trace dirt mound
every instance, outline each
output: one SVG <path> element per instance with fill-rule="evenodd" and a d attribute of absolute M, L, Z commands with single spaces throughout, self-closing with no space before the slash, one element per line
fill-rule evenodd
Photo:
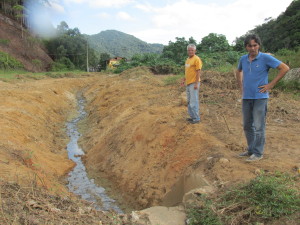
<path fill-rule="evenodd" d="M 22 30 L 19 24 L 0 13 L 0 39 L 9 42 L 6 44 L 0 42 L 0 51 L 8 53 L 19 61 L 23 64 L 25 69 L 29 71 L 36 72 L 47 71 L 50 67 L 50 65 L 53 61 L 48 55 L 45 50 L 40 43 L 39 39 L 34 37 L 25 30 Z"/>

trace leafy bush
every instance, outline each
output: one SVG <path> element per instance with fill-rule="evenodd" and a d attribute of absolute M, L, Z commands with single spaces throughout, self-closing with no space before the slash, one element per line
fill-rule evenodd
<path fill-rule="evenodd" d="M 225 224 L 250 224 L 254 222 L 265 222 L 274 220 L 284 216 L 292 215 L 300 210 L 300 201 L 299 188 L 297 191 L 294 178 L 286 174 L 278 173 L 273 175 L 265 175 L 263 174 L 250 181 L 249 183 L 233 188 L 220 196 L 216 199 L 206 200 L 208 199 L 201 199 L 201 204 L 195 206 L 188 209 L 188 219 L 191 225 L 202 224 L 222 224 L 221 221 Z"/>
<path fill-rule="evenodd" d="M 300 210 L 300 196 L 297 190 L 293 189 L 293 180 L 291 176 L 284 174 L 276 174 L 272 176 L 264 175 L 259 176 L 254 179 L 248 184 L 237 189 L 227 192 L 223 198 L 223 200 L 231 205 L 234 204 L 240 204 L 240 208 L 248 211 L 248 217 L 253 215 L 263 219 L 271 220 L 274 218 L 278 218 L 286 215 L 290 215 Z"/>
<path fill-rule="evenodd" d="M 158 74 L 177 74 L 184 70 L 181 66 L 179 66 L 174 62 L 170 60 L 165 60 L 165 59 L 161 61 L 156 63 L 157 64 L 150 65 L 150 68 L 153 73 Z"/>
<path fill-rule="evenodd" d="M 67 71 L 74 70 L 75 68 L 74 64 L 73 64 L 69 58 L 63 57 L 53 63 L 51 67 L 51 71 Z"/>
<path fill-rule="evenodd" d="M 150 68 L 153 73 L 158 74 L 178 74 L 181 70 L 182 72 L 182 68 L 173 61 L 168 59 L 163 58 L 159 55 L 154 53 L 147 53 L 145 54 L 138 54 L 134 55 L 130 61 L 121 61 L 119 66 L 113 71 L 116 73 L 120 73 L 125 70 L 136 67 L 141 66 L 146 66 Z"/>
<path fill-rule="evenodd" d="M 299 61 L 300 55 L 300 49 L 296 50 L 280 49 L 275 54 L 276 58 L 277 58 L 283 62 L 289 65 L 291 69 L 292 68 L 299 68 L 300 66 L 300 59 Z"/>
<path fill-rule="evenodd" d="M 188 209 L 187 213 L 188 221 L 187 225 L 221 225 L 223 224 L 217 214 L 213 211 L 213 207 L 214 207 L 211 201 L 206 199 L 203 196 L 202 199 L 204 204 L 201 206 L 196 206 Z"/>
<path fill-rule="evenodd" d="M 0 52 L 0 69 L 6 69 L 4 70 L 15 69 L 22 69 L 24 68 L 21 62 L 20 62 L 16 59 L 8 54 L 4 52 Z"/>

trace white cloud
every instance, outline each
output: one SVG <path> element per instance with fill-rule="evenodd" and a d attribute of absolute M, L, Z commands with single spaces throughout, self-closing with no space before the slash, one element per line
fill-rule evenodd
<path fill-rule="evenodd" d="M 134 2 L 134 0 L 65 0 L 66 3 L 78 3 L 87 4 L 90 6 L 100 8 L 119 8 Z"/>
<path fill-rule="evenodd" d="M 135 7 L 136 8 L 141 10 L 145 12 L 148 12 L 155 11 L 155 7 L 154 9 L 149 3 L 144 3 L 146 4 L 136 4 Z"/>
<path fill-rule="evenodd" d="M 65 11 L 64 7 L 56 2 L 49 2 L 51 9 L 58 13 L 64 13 Z"/>
<path fill-rule="evenodd" d="M 110 16 L 108 13 L 104 12 L 97 14 L 95 17 L 103 19 L 107 19 L 111 17 Z"/>
<path fill-rule="evenodd" d="M 122 11 L 117 13 L 117 18 L 124 20 L 133 20 L 135 19 L 128 14 L 128 13 Z"/>
<path fill-rule="evenodd" d="M 190 0 L 180 0 L 159 8 L 155 8 L 152 6 L 139 4 L 135 6 L 144 11 L 152 14 L 152 23 L 153 27 L 133 33 L 138 37 L 148 42 L 155 42 L 160 39 L 166 45 L 170 39 L 165 39 L 174 34 L 173 38 L 178 37 L 184 37 L 188 38 L 192 36 L 199 42 L 202 38 L 210 33 L 225 34 L 230 44 L 235 38 L 244 34 L 255 26 L 263 23 L 265 18 L 270 17 L 276 18 L 279 14 L 285 10 L 292 0 L 254 0 L 250 1 L 246 0 L 237 0 L 229 4 L 221 6 L 214 4 L 203 4 Z"/>

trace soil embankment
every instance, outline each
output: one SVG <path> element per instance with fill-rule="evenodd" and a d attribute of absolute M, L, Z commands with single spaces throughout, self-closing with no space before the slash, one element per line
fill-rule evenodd
<path fill-rule="evenodd" d="M 34 81 L 15 84 L 0 82 L 0 134 L 0 167 L 1 179 L 8 181 L 15 181 L 21 184 L 26 184 L 37 183 L 45 187 L 50 190 L 59 191 L 65 188 L 60 184 L 59 179 L 67 173 L 75 165 L 68 158 L 65 148 L 68 140 L 64 129 L 67 118 L 73 111 L 75 107 L 75 92 L 79 89 L 84 86 L 84 81 L 79 79 L 61 79 L 59 80 L 50 80 Z"/>
<path fill-rule="evenodd" d="M 208 72 L 203 74 L 201 92 L 201 106 L 202 120 L 201 124 L 191 125 L 186 122 L 186 107 L 181 97 L 183 90 L 179 85 L 165 86 L 163 82 L 164 77 L 156 76 L 142 69 L 135 69 L 116 76 L 108 77 L 92 84 L 85 94 L 88 104 L 87 108 L 88 116 L 84 123 L 85 127 L 84 138 L 81 143 L 86 152 L 85 161 L 91 176 L 96 178 L 105 176 L 112 182 L 114 187 L 122 193 L 123 198 L 131 196 L 126 202 L 132 202 L 135 208 L 142 208 L 161 204 L 161 200 L 171 191 L 173 186 L 177 181 L 195 171 L 200 174 L 216 188 L 247 181 L 263 171 L 273 171 L 294 172 L 300 160 L 297 152 L 300 146 L 299 133 L 299 102 L 282 93 L 274 92 L 269 107 L 266 150 L 265 159 L 256 163 L 250 164 L 235 156 L 246 146 L 241 123 L 241 105 L 239 92 L 235 88 L 234 74 L 223 74 Z"/>

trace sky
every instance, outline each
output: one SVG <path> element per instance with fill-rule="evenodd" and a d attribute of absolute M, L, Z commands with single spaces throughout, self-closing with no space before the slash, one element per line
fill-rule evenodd
<path fill-rule="evenodd" d="M 240 37 L 248 31 L 264 23 L 267 18 L 277 18 L 289 5 L 294 0 L 48 0 L 50 4 L 39 14 L 35 14 L 35 21 L 45 21 L 50 20 L 55 27 L 62 21 L 66 22 L 70 28 L 78 28 L 81 33 L 90 35 L 98 33 L 105 30 L 117 30 L 134 36 L 148 43 L 158 43 L 166 45 L 171 41 L 175 42 L 177 37 L 193 38 L 199 43 L 201 39 L 211 33 L 224 34 L 231 45 L 236 37 Z"/>

